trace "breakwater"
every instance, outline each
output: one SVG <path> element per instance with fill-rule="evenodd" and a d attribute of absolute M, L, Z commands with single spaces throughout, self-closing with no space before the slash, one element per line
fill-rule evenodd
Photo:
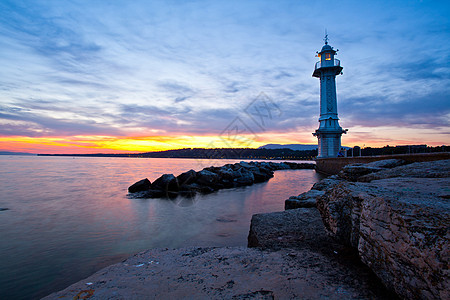
<path fill-rule="evenodd" d="M 314 169 L 315 165 L 311 163 L 300 163 L 284 162 L 280 163 L 268 162 L 246 162 L 242 161 L 239 163 L 229 164 L 219 167 L 210 166 L 197 172 L 191 169 L 177 176 L 170 174 L 164 174 L 152 183 L 146 178 L 139 181 L 130 186 L 128 190 L 132 197 L 141 198 L 176 198 L 177 196 L 192 197 L 199 193 L 204 194 L 208 194 L 221 189 L 232 188 L 246 186 L 267 181 L 274 176 L 272 172 L 279 170 Z"/>

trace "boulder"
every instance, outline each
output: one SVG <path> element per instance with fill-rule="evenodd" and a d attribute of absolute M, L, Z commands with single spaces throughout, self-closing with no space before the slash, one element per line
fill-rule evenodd
<path fill-rule="evenodd" d="M 334 187 L 335 186 L 343 181 L 344 180 L 336 175 L 332 175 L 314 184 L 312 188 L 310 189 L 315 190 L 324 191 Z"/>
<path fill-rule="evenodd" d="M 181 186 L 190 184 L 195 182 L 195 181 L 197 177 L 197 173 L 193 170 L 192 169 L 179 175 L 177 177 L 178 184 Z"/>
<path fill-rule="evenodd" d="M 330 245 L 335 245 L 332 240 L 327 234 L 324 228 L 319 212 L 315 209 L 301 208 L 287 211 L 260 214 L 256 214 L 252 216 L 248 240 L 248 247 L 257 247 L 263 249 L 278 250 L 284 248 L 318 248 L 330 250 Z"/>
<path fill-rule="evenodd" d="M 309 208 L 316 207 L 316 199 L 326 193 L 323 191 L 315 190 L 311 190 L 309 191 L 301 194 L 297 196 L 291 196 L 289 199 L 285 200 L 285 210 L 291 209 L 302 208 Z"/>
<path fill-rule="evenodd" d="M 254 182 L 254 177 L 253 173 L 245 168 L 241 168 L 237 171 L 239 174 L 240 175 L 233 179 L 235 186 L 245 186 L 252 185 Z"/>
<path fill-rule="evenodd" d="M 130 193 L 134 193 L 143 191 L 148 190 L 150 189 L 151 183 L 147 178 L 145 178 L 135 183 L 128 188 L 128 192 Z"/>
<path fill-rule="evenodd" d="M 351 181 L 357 181 L 358 178 L 364 175 L 381 171 L 384 168 L 379 167 L 375 167 L 367 166 L 364 164 L 359 163 L 357 164 L 353 164 L 344 166 L 340 172 L 338 174 L 339 177 L 346 180 Z"/>
<path fill-rule="evenodd" d="M 198 185 L 202 185 L 210 187 L 215 187 L 219 181 L 220 178 L 219 175 L 206 169 L 203 169 L 197 173 L 197 178 L 196 182 Z"/>
<path fill-rule="evenodd" d="M 195 194 L 199 193 L 203 194 L 207 194 L 211 193 L 215 191 L 215 189 L 209 186 L 201 185 L 200 185 L 196 183 L 192 183 L 192 184 L 182 186 L 180 191 L 179 192 L 180 195 L 184 196 L 193 197 Z"/>
<path fill-rule="evenodd" d="M 164 174 L 153 182 L 151 186 L 152 191 L 153 190 L 176 192 L 179 190 L 179 187 L 177 179 L 173 174 Z"/>
<path fill-rule="evenodd" d="M 356 248 L 362 261 L 370 267 L 386 286 L 394 290 L 399 295 L 407 299 L 448 299 L 450 295 L 450 274 L 448 268 L 450 253 L 448 247 L 449 243 L 450 213 L 449 194 L 450 178 L 392 178 L 363 183 L 342 182 L 317 199 L 317 205 L 322 217 L 325 227 L 331 235 L 344 244 Z"/>

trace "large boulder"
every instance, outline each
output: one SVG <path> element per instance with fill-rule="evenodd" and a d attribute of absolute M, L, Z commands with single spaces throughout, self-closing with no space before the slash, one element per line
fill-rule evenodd
<path fill-rule="evenodd" d="M 240 169 L 236 171 L 236 172 L 240 175 L 233 179 L 233 180 L 236 186 L 246 186 L 251 185 L 253 184 L 255 179 L 253 173 L 247 169 L 245 168 L 240 168 Z"/>
<path fill-rule="evenodd" d="M 152 183 L 146 178 L 135 183 L 128 188 L 128 192 L 130 193 L 134 193 L 149 190 Z"/>
<path fill-rule="evenodd" d="M 386 286 L 394 290 L 400 296 L 409 299 L 450 299 L 450 274 L 448 268 L 450 256 L 449 246 L 450 211 L 449 194 L 450 178 L 438 178 L 445 175 L 446 168 L 442 162 L 436 162 L 440 167 L 440 172 L 433 164 L 423 163 L 416 165 L 420 170 L 424 165 L 437 172 L 421 172 L 422 176 L 433 174 L 434 178 L 406 178 L 406 177 L 375 180 L 370 183 L 353 183 L 344 181 L 327 190 L 325 194 L 317 199 L 317 205 L 326 228 L 331 235 L 341 242 L 356 248 L 362 261 L 370 267 Z M 408 176 L 407 169 L 414 175 L 420 175 L 415 170 L 401 166 L 385 172 L 391 175 Z"/>
<path fill-rule="evenodd" d="M 177 179 L 173 174 L 164 174 L 153 182 L 151 186 L 152 191 L 153 190 L 162 191 L 173 192 L 177 192 L 179 189 L 179 187 Z"/>
<path fill-rule="evenodd" d="M 187 185 L 191 184 L 195 182 L 197 178 L 197 174 L 196 171 L 192 170 L 190 170 L 181 174 L 177 176 L 177 179 L 178 183 L 180 186 Z"/>
<path fill-rule="evenodd" d="M 217 184 L 218 183 L 220 178 L 218 174 L 205 169 L 203 169 L 197 173 L 197 178 L 196 182 L 197 184 L 206 186 L 214 188 Z"/>

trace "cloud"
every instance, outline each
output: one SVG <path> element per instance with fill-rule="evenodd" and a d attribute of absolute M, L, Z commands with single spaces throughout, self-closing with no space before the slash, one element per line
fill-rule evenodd
<path fill-rule="evenodd" d="M 319 107 L 319 81 L 311 76 L 315 61 L 315 51 L 321 48 L 324 29 L 328 28 L 332 46 L 340 49 L 338 57 L 344 66 L 344 75 L 338 78 L 338 110 L 344 127 L 363 126 L 369 132 L 387 124 L 404 128 L 422 127 L 448 133 L 449 114 L 448 97 L 450 82 L 450 46 L 444 42 L 450 25 L 448 4 L 415 2 L 407 5 L 400 1 L 380 2 L 345 2 L 324 11 L 319 3 L 260 1 L 256 2 L 240 1 L 218 2 L 206 1 L 173 2 L 123 1 L 108 3 L 78 0 L 69 2 L 25 1 L 1 1 L 0 8 L 0 114 L 3 135 L 43 136 L 104 134 L 122 136 L 144 136 L 150 132 L 181 134 L 218 134 L 237 117 L 245 118 L 244 108 L 263 91 L 282 109 L 282 117 L 273 120 L 265 133 L 273 132 L 279 136 L 317 126 Z M 331 22 L 339 15 L 341 22 Z"/>

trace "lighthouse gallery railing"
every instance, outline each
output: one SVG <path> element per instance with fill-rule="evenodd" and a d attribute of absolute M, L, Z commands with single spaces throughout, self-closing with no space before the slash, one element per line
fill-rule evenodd
<path fill-rule="evenodd" d="M 334 61 L 328 60 L 329 61 L 325 60 L 323 63 L 320 61 L 316 62 L 315 66 L 315 70 L 316 69 L 324 67 L 333 67 L 340 66 L 340 60 L 338 59 L 334 59 Z"/>

